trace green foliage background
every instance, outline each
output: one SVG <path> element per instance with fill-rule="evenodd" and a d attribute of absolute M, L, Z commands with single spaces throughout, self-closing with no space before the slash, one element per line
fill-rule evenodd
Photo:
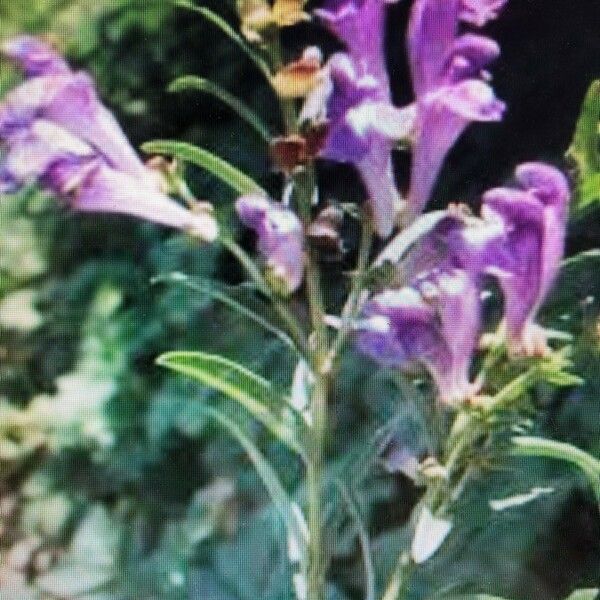
<path fill-rule="evenodd" d="M 292 597 L 283 528 L 242 448 L 199 409 L 200 404 L 219 400 L 205 389 L 155 367 L 154 358 L 170 349 L 200 349 L 225 355 L 287 386 L 295 363 L 279 341 L 202 294 L 180 285 L 150 283 L 156 275 L 177 271 L 238 285 L 243 274 L 227 254 L 214 247 L 199 247 L 182 236 L 125 217 L 73 215 L 35 190 L 1 200 L 0 222 L 0 597 L 9 600 L 50 599 L 105 600 L 286 600 Z M 197 141 L 271 186 L 263 141 L 214 100 L 198 94 L 171 95 L 165 89 L 174 78 L 190 73 L 213 79 L 254 107 L 276 129 L 275 103 L 246 60 L 207 22 L 164 1 L 104 0 L 9 0 L 0 4 L 0 37 L 24 30 L 52 34 L 73 61 L 96 75 L 102 95 L 115 110 L 134 144 L 157 137 Z M 516 598 L 562 598 L 574 588 L 594 585 L 600 578 L 600 522 L 594 499 L 584 480 L 566 466 L 550 461 L 508 458 L 501 465 L 481 455 L 483 474 L 463 502 L 461 531 L 418 575 L 412 598 L 427 598 L 447 592 L 484 592 Z M 377 580 L 383 586 L 406 534 L 403 526 L 420 493 L 405 476 L 387 472 L 380 448 L 402 438 L 417 454 L 436 447 L 436 433 L 428 426 L 427 403 L 404 380 L 349 353 L 334 398 L 328 460 L 328 497 L 348 509 L 327 514 L 334 544 L 331 548 L 332 599 L 362 599 L 363 570 L 359 537 L 364 529 L 370 538 Z M 544 323 L 576 334 L 575 372 L 586 380 L 584 386 L 560 392 L 537 386 L 526 428 L 535 433 L 568 441 L 600 457 L 600 365 L 598 256 L 593 253 L 567 268 L 544 312 Z M 257 425 L 252 433 L 296 499 L 302 502 L 301 464 Z M 229 212 L 232 194 L 208 176 L 198 171 L 189 173 L 195 191 Z M 554 488 L 554 492 L 521 507 L 494 513 L 488 501 L 526 492 L 533 486 Z M 0 86 L 5 89 L 17 80 L 17 75 L 2 64 Z M 331 281 L 342 281 L 341 266 L 332 270 Z M 309 34 L 301 30 L 291 47 Z M 470 180 L 460 190 L 473 192 Z"/>

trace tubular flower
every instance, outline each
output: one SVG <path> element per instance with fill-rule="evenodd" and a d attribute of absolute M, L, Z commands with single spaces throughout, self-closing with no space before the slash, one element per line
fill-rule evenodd
<path fill-rule="evenodd" d="M 487 82 L 489 74 L 484 68 L 499 55 L 500 50 L 496 42 L 486 37 L 469 33 L 459 34 L 461 21 L 480 27 L 490 19 L 495 18 L 507 0 L 416 0 L 412 8 L 407 37 L 409 61 L 418 110 L 412 162 L 409 203 L 413 216 L 419 214 L 427 204 L 446 155 L 469 124 L 475 121 L 499 121 L 506 106 L 495 97 L 493 90 Z"/>
<path fill-rule="evenodd" d="M 276 291 L 284 295 L 291 294 L 299 288 L 302 282 L 304 271 L 304 238 L 302 225 L 298 218 L 293 211 L 279 204 L 273 202 L 261 195 L 247 195 L 239 198 L 236 203 L 236 211 L 243 224 L 255 231 L 258 239 L 258 249 L 265 261 L 267 269 L 267 279 Z"/>
<path fill-rule="evenodd" d="M 447 404 L 456 404 L 475 393 L 476 388 L 469 380 L 469 370 L 471 359 L 477 343 L 480 324 L 480 309 L 479 290 L 467 272 L 457 269 L 435 271 L 398 290 L 388 290 L 374 296 L 364 308 L 363 319 L 359 322 L 358 347 L 366 354 L 384 365 L 405 368 L 417 363 L 424 365 L 431 375 L 437 387 L 441 401 Z"/>
<path fill-rule="evenodd" d="M 393 230 L 396 214 L 403 208 L 403 202 L 395 185 L 391 155 L 396 139 L 405 136 L 412 123 L 411 110 L 400 110 L 392 106 L 386 91 L 377 79 L 369 74 L 360 76 L 354 63 L 347 54 L 338 53 L 328 61 L 328 79 L 331 86 L 326 105 L 327 134 L 321 156 L 331 160 L 353 164 L 360 174 L 367 191 L 377 232 L 382 237 L 388 237 Z"/>
<path fill-rule="evenodd" d="M 210 213 L 189 211 L 161 192 L 156 176 L 141 162 L 116 121 L 97 96 L 93 82 L 86 73 L 72 71 L 62 58 L 40 40 L 26 36 L 10 40 L 3 48 L 5 53 L 23 67 L 28 79 L 8 94 L 0 105 L 0 139 L 3 149 L 0 165 L 0 188 L 13 191 L 24 185 L 38 181 L 78 210 L 127 214 L 190 232 L 207 241 L 213 241 L 219 233 L 216 222 Z"/>
<path fill-rule="evenodd" d="M 500 285 L 504 296 L 504 321 L 507 339 L 511 350 L 529 355 L 545 353 L 547 333 L 534 320 L 558 273 L 564 250 L 565 234 L 570 194 L 567 180 L 556 168 L 539 163 L 526 163 L 516 168 L 516 180 L 521 189 L 498 188 L 488 191 L 483 198 L 482 215 L 487 222 L 498 220 L 504 227 L 504 238 L 495 258 L 490 264 L 498 269 Z"/>
<path fill-rule="evenodd" d="M 540 163 L 526 163 L 516 168 L 516 181 L 519 187 L 493 189 L 484 194 L 481 212 L 482 218 L 470 217 L 456 213 L 450 214 L 425 236 L 407 259 L 406 271 L 412 276 L 426 272 L 433 268 L 457 268 L 465 270 L 480 286 L 485 273 L 497 278 L 504 296 L 504 329 L 511 351 L 531 355 L 546 352 L 546 332 L 534 323 L 535 316 L 548 293 L 557 274 L 563 253 L 569 196 L 569 188 L 565 178 L 556 168 Z"/>

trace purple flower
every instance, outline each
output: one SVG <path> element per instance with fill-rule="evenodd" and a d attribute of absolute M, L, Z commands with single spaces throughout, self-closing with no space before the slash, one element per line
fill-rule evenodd
<path fill-rule="evenodd" d="M 482 285 L 482 276 L 486 274 L 497 278 L 504 296 L 504 328 L 509 348 L 515 353 L 540 354 L 546 351 L 546 332 L 534 323 L 535 316 L 548 293 L 558 271 L 563 253 L 569 195 L 569 189 L 565 177 L 553 167 L 539 163 L 525 163 L 516 169 L 517 188 L 497 188 L 484 193 L 480 219 L 452 212 L 424 237 L 408 257 L 405 269 L 413 277 L 435 268 L 458 268 L 467 272 L 478 285 Z"/>
<path fill-rule="evenodd" d="M 157 177 L 140 160 L 112 115 L 102 104 L 88 75 L 72 72 L 62 58 L 40 40 L 28 37 L 20 37 L 6 43 L 3 50 L 23 67 L 29 79 L 7 94 L 0 106 L 0 139 L 3 149 L 0 165 L 0 189 L 13 191 L 38 180 L 47 188 L 65 199 L 77 210 L 123 213 L 189 231 L 206 240 L 214 240 L 218 233 L 217 224 L 211 214 L 187 210 L 162 192 Z"/>
<path fill-rule="evenodd" d="M 376 78 L 369 74 L 359 76 L 355 64 L 348 55 L 340 53 L 332 56 L 328 63 L 329 81 L 331 86 L 326 108 L 327 134 L 321 156 L 331 160 L 353 164 L 360 174 L 368 194 L 377 232 L 382 237 L 388 237 L 393 229 L 396 215 L 402 207 L 403 203 L 395 184 L 391 155 L 395 142 L 410 126 L 410 111 L 403 111 L 392 106 L 387 92 Z"/>
<path fill-rule="evenodd" d="M 79 156 L 63 155 L 52 163 L 45 172 L 42 178 L 42 182 L 61 196 L 68 199 L 72 208 L 85 212 L 103 212 L 129 215 L 185 231 L 206 241 L 213 241 L 218 235 L 217 223 L 211 213 L 204 210 L 190 211 L 155 188 L 141 185 L 139 181 L 128 174 L 111 168 L 100 158 L 83 158 Z"/>
<path fill-rule="evenodd" d="M 421 212 L 429 199 L 447 153 L 470 123 L 476 121 L 496 121 L 501 119 L 505 106 L 497 99 L 487 81 L 490 76 L 484 68 L 500 54 L 497 43 L 486 37 L 469 33 L 459 35 L 460 21 L 480 26 L 496 15 L 506 0 L 416 0 L 412 10 L 408 30 L 407 44 L 414 90 L 417 99 L 418 113 L 412 163 L 409 203 L 413 217 Z"/>
<path fill-rule="evenodd" d="M 563 254 L 570 193 L 567 181 L 560 171 L 550 166 L 539 163 L 526 163 L 517 168 L 515 176 L 520 189 L 500 188 L 491 190 L 483 196 L 482 216 L 489 222 L 496 220 L 502 224 L 505 232 L 503 241 L 492 264 L 498 270 L 499 280 L 504 296 L 504 321 L 507 339 L 511 350 L 529 355 L 545 353 L 547 333 L 534 322 L 537 312 L 545 299 L 558 273 Z"/>
<path fill-rule="evenodd" d="M 71 70 L 65 60 L 50 46 L 38 38 L 31 36 L 24 35 L 8 40 L 2 47 L 2 52 L 8 58 L 20 64 L 27 78 L 42 75 L 70 74 Z"/>
<path fill-rule="evenodd" d="M 236 203 L 236 211 L 243 224 L 255 231 L 258 239 L 258 249 L 265 261 L 267 269 L 267 279 L 274 289 L 284 295 L 291 294 L 299 288 L 302 282 L 304 271 L 304 238 L 302 225 L 298 218 L 293 211 L 279 204 L 273 202 L 261 195 L 247 195 L 239 198 Z"/>
<path fill-rule="evenodd" d="M 358 347 L 366 354 L 385 365 L 403 368 L 419 363 L 425 366 L 435 382 L 441 401 L 448 404 L 455 404 L 474 394 L 477 388 L 469 381 L 469 370 L 471 359 L 477 343 L 480 324 L 480 308 L 479 291 L 472 279 L 465 271 L 455 269 L 431 271 L 424 277 L 417 278 L 411 285 L 397 290 L 388 290 L 374 296 L 365 307 L 362 320 L 359 324 Z"/>
<path fill-rule="evenodd" d="M 387 89 L 389 85 L 385 61 L 384 45 L 386 5 L 398 0 L 325 0 L 323 8 L 314 11 L 316 15 L 322 19 L 327 26 L 345 45 L 348 53 L 355 65 L 359 75 L 371 75 L 378 81 L 381 86 Z"/>

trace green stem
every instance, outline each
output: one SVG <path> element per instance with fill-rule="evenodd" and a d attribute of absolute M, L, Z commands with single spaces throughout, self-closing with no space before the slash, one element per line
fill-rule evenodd
<path fill-rule="evenodd" d="M 365 213 L 362 220 L 362 227 L 360 244 L 358 253 L 357 266 L 355 271 L 349 296 L 342 310 L 341 317 L 341 325 L 332 345 L 329 355 L 329 363 L 333 365 L 343 348 L 348 336 L 351 332 L 353 323 L 357 317 L 361 306 L 360 298 L 363 291 L 364 277 L 368 264 L 373 238 L 373 226 L 371 221 Z"/>
<path fill-rule="evenodd" d="M 308 592 L 308 600 L 325 600 L 325 592 L 326 560 L 323 549 L 323 502 L 322 485 L 323 449 L 327 425 L 327 404 L 328 380 L 326 376 L 318 375 L 313 388 L 311 396 L 312 419 L 313 417 L 310 451 L 307 472 L 308 502 L 309 553 L 308 576 L 307 586 Z"/>
<path fill-rule="evenodd" d="M 260 270 L 253 260 L 237 242 L 231 237 L 226 234 L 222 234 L 220 238 L 221 243 L 234 255 L 254 282 L 259 290 L 271 300 L 277 313 L 288 329 L 290 335 L 300 351 L 305 355 L 309 353 L 307 340 L 303 329 L 295 316 L 283 302 L 273 294 L 272 290 L 266 282 Z"/>
<path fill-rule="evenodd" d="M 329 355 L 328 342 L 328 334 L 324 319 L 325 312 L 317 257 L 309 251 L 306 272 L 306 285 L 313 332 L 311 338 L 312 364 L 315 375 L 315 380 L 311 395 L 311 411 L 312 421 L 309 458 L 307 470 L 309 547 L 308 590 L 308 600 L 324 600 L 326 584 L 326 559 L 323 546 L 324 511 L 323 500 L 323 483 L 322 476 L 324 447 L 327 429 L 327 404 L 330 381 L 330 370 L 325 367 Z"/>
<path fill-rule="evenodd" d="M 310 412 L 312 420 L 308 443 L 309 447 L 306 478 L 308 497 L 308 521 L 309 537 L 307 579 L 307 600 L 325 600 L 326 588 L 326 559 L 323 542 L 324 519 L 323 490 L 323 459 L 327 428 L 327 409 L 328 393 L 331 380 L 330 373 L 324 368 L 328 355 L 328 332 L 324 320 L 325 313 L 320 271 L 316 254 L 308 248 L 306 255 L 306 290 L 311 322 L 312 332 L 309 342 L 309 358 L 315 377 L 310 397 Z M 310 166 L 294 176 L 294 194 L 297 210 L 305 226 L 310 224 L 312 208 L 311 204 L 316 188 L 316 176 L 314 167 Z M 280 99 L 281 112 L 285 128 L 285 136 L 297 133 L 299 129 L 296 102 L 292 100 Z M 274 73 L 283 65 L 279 32 L 275 30 L 267 42 L 271 68 Z"/>

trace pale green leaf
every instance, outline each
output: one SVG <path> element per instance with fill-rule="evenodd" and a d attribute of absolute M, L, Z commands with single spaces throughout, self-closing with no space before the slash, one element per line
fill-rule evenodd
<path fill-rule="evenodd" d="M 288 400 L 278 393 L 270 382 L 240 365 L 223 357 L 200 352 L 176 352 L 163 353 L 157 360 L 157 364 L 189 377 L 219 392 L 244 407 L 255 418 L 263 424 L 279 439 L 301 456 L 306 455 L 301 442 L 302 420 L 289 404 Z"/>
<path fill-rule="evenodd" d="M 56 567 L 36 580 L 36 587 L 45 592 L 61 598 L 72 598 L 92 592 L 110 583 L 117 577 L 113 569 L 100 567 L 94 564 L 83 564 L 69 560 Z"/>
<path fill-rule="evenodd" d="M 442 545 L 451 531 L 453 526 L 451 521 L 434 516 L 426 505 L 421 511 L 415 529 L 414 535 L 411 546 L 411 557 L 416 564 L 421 564 L 425 562 L 435 554 Z"/>
<path fill-rule="evenodd" d="M 585 475 L 589 481 L 598 500 L 600 503 L 600 460 L 599 460 L 586 452 L 570 444 L 549 439 L 530 436 L 521 436 L 512 438 L 515 447 L 512 453 L 522 456 L 532 456 L 557 459 L 567 462 L 579 468 Z"/>
<path fill-rule="evenodd" d="M 306 525 L 299 511 L 295 508 L 295 504 L 285 490 L 279 478 L 271 465 L 246 433 L 240 419 L 237 423 L 228 415 L 216 408 L 204 405 L 200 409 L 221 424 L 237 440 L 247 453 L 268 492 L 270 497 L 284 522 L 289 536 L 293 539 L 300 553 L 301 563 L 306 564 L 307 556 L 307 544 Z"/>
<path fill-rule="evenodd" d="M 600 169 L 600 154 L 598 146 L 598 128 L 600 121 L 600 80 L 596 80 L 591 85 L 586 94 L 576 128 L 573 141 L 566 155 L 576 162 L 581 177 L 585 178 L 591 173 L 598 173 Z"/>
<path fill-rule="evenodd" d="M 447 212 L 440 210 L 430 212 L 420 216 L 409 226 L 404 229 L 391 240 L 377 257 L 373 263 L 373 267 L 380 267 L 387 262 L 394 264 L 398 263 L 405 255 L 410 248 L 421 238 L 432 230 L 441 220 L 447 216 Z"/>
<path fill-rule="evenodd" d="M 561 265 L 563 269 L 568 268 L 579 265 L 591 260 L 600 260 L 600 249 L 591 249 L 593 250 L 584 251 L 564 259 Z"/>
<path fill-rule="evenodd" d="M 259 116 L 249 107 L 244 102 L 216 83 L 201 77 L 190 75 L 180 77 L 171 83 L 168 89 L 171 92 L 179 92 L 193 90 L 206 93 L 218 99 L 230 108 L 241 118 L 249 124 L 266 142 L 270 141 L 271 136 L 268 128 Z"/>
<path fill-rule="evenodd" d="M 508 600 L 507 598 L 498 596 L 480 593 L 474 593 L 472 594 L 468 594 L 445 596 L 435 596 L 430 600 Z"/>
<path fill-rule="evenodd" d="M 489 504 L 492 510 L 497 511 L 502 511 L 527 504 L 545 495 L 551 494 L 554 492 L 554 488 L 549 488 L 535 487 L 527 492 L 499 499 L 490 500 Z"/>
<path fill-rule="evenodd" d="M 576 590 L 569 596 L 564 600 L 596 600 L 600 592 L 600 588 L 588 588 L 581 590 Z"/>
<path fill-rule="evenodd" d="M 359 508 L 344 483 L 338 480 L 336 483 L 347 506 L 350 514 L 355 524 L 360 544 L 365 571 L 365 600 L 375 600 L 376 596 L 376 585 L 375 572 L 372 557 L 371 546 L 369 534 L 361 516 Z"/>
<path fill-rule="evenodd" d="M 564 600 L 596 600 L 600 592 L 600 588 L 590 588 L 586 589 L 580 589 L 575 591 Z"/>
<path fill-rule="evenodd" d="M 600 200 L 600 172 L 596 173 L 591 173 L 585 176 L 578 187 L 577 194 L 577 209 L 583 209 Z"/>
<path fill-rule="evenodd" d="M 174 157 L 182 161 L 193 164 L 206 170 L 228 185 L 240 195 L 253 194 L 261 194 L 267 196 L 266 191 L 250 177 L 223 159 L 206 150 L 185 142 L 166 140 L 156 140 L 142 144 L 142 151 L 151 154 L 159 154 Z"/>

